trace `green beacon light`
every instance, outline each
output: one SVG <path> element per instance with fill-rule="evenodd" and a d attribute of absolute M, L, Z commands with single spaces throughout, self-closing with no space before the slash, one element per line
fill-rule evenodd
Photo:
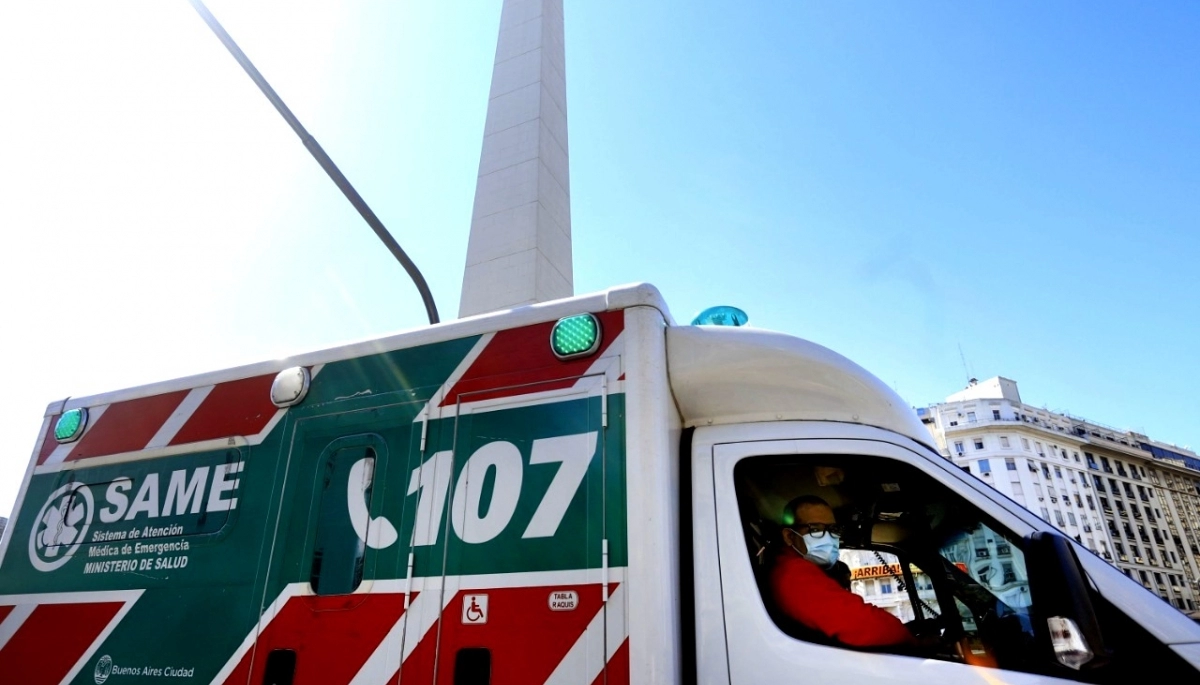
<path fill-rule="evenodd" d="M 594 315 L 588 313 L 563 318 L 556 322 L 551 332 L 550 341 L 552 351 L 558 359 L 563 360 L 587 356 L 594 353 L 599 347 L 601 336 L 600 323 Z"/>
<path fill-rule="evenodd" d="M 692 320 L 691 325 L 696 326 L 704 325 L 711 326 L 725 326 L 738 327 L 746 325 L 749 316 L 739 308 L 726 305 L 708 307 L 702 311 Z"/>
<path fill-rule="evenodd" d="M 61 415 L 56 423 L 54 432 L 55 438 L 59 443 L 68 443 L 77 440 L 83 433 L 87 423 L 88 414 L 86 408 L 76 408 L 65 412 Z"/>

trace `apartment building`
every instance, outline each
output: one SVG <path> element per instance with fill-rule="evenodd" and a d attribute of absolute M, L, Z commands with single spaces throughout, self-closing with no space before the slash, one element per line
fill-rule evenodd
<path fill-rule="evenodd" d="M 946 457 L 1066 533 L 1177 608 L 1194 612 L 1200 605 L 1200 466 L 1200 459 L 1189 450 L 1160 443 L 1138 434 L 1025 404 L 1014 380 L 998 377 L 981 382 L 972 381 L 967 388 L 918 413 Z"/>

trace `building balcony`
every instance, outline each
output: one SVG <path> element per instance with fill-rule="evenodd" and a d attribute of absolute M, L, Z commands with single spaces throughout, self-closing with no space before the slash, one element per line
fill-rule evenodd
<path fill-rule="evenodd" d="M 1059 437 L 1068 436 L 1085 441 L 1087 437 L 1082 437 L 1070 432 L 1042 422 L 1029 419 L 1023 420 L 1016 418 L 1002 418 L 984 417 L 980 416 L 974 421 L 958 420 L 957 425 L 951 426 L 948 421 L 942 427 L 945 433 L 949 433 L 991 427 L 1011 427 L 1018 425 Z"/>

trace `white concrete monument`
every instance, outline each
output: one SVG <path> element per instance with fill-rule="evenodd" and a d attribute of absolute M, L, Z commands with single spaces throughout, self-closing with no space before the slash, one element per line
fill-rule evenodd
<path fill-rule="evenodd" d="M 485 126 L 459 312 L 460 318 L 573 295 L 563 10 L 561 0 L 504 0 Z"/>

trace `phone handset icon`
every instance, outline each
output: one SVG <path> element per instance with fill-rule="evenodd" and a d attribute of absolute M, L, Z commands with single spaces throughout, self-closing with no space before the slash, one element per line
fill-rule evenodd
<path fill-rule="evenodd" d="M 373 482 L 375 461 L 373 457 L 367 457 L 357 461 L 350 469 L 347 487 L 347 504 L 349 516 L 354 530 L 358 537 L 364 541 L 368 547 L 375 549 L 387 548 L 398 540 L 398 533 L 393 525 L 384 517 L 371 518 L 367 507 L 366 492 Z"/>

